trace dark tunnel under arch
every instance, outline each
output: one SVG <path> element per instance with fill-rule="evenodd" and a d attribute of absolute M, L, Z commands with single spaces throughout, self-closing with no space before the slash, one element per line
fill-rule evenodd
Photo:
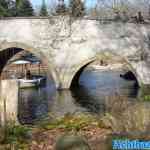
<path fill-rule="evenodd" d="M 70 89 L 72 89 L 81 86 L 79 84 L 79 80 L 81 75 L 86 67 L 87 67 L 92 63 L 97 60 L 99 59 L 95 58 L 94 59 L 87 61 L 88 62 L 83 64 L 79 67 L 78 65 L 77 70 L 78 71 L 74 72 L 74 76 L 73 74 L 72 79 L 70 83 Z M 127 67 L 130 74 L 131 74 L 133 80 L 134 77 L 135 82 L 136 80 L 135 85 L 136 87 L 140 87 L 140 82 L 135 71 L 136 70 L 133 70 L 132 66 L 125 61 L 128 65 L 128 67 Z"/>

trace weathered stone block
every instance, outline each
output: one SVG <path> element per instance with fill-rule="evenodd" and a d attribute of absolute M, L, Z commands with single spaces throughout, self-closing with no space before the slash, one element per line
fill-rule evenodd
<path fill-rule="evenodd" d="M 18 82 L 15 80 L 2 80 L 1 83 L 1 87 L 0 104 L 0 114 L 1 124 L 4 125 L 8 123 L 12 123 L 17 124 L 18 122 L 18 117 L 17 119 L 18 111 Z"/>

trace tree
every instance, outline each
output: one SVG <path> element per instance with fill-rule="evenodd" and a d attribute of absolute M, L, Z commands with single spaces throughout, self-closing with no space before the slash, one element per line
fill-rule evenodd
<path fill-rule="evenodd" d="M 40 16 L 48 16 L 47 6 L 46 5 L 45 0 L 43 0 L 42 3 L 42 5 L 40 11 Z"/>
<path fill-rule="evenodd" d="M 116 13 L 116 12 L 121 14 L 121 17 L 124 12 L 130 17 L 137 15 L 138 12 L 141 12 L 144 17 L 148 17 L 149 16 L 149 12 L 150 0 L 96 0 L 97 4 L 98 8 L 97 6 L 98 12 L 100 12 L 100 14 L 103 7 L 105 11 L 105 15 L 111 17 L 113 17 Z"/>
<path fill-rule="evenodd" d="M 150 5 L 149 3 L 148 10 L 148 17 L 150 17 Z"/>
<path fill-rule="evenodd" d="M 140 12 L 141 12 L 144 17 L 149 17 L 149 10 L 150 0 L 138 0 L 136 1 L 131 3 L 132 2 L 130 2 L 132 6 L 134 8 L 134 12 L 137 12 L 135 13 Z"/>
<path fill-rule="evenodd" d="M 54 14 L 56 11 L 57 5 L 57 1 L 55 0 L 50 0 L 50 2 L 51 6 L 50 4 L 48 8 L 50 13 L 50 14 Z"/>
<path fill-rule="evenodd" d="M 16 0 L 16 16 L 34 16 L 34 10 L 32 6 L 32 5 L 29 0 Z"/>
<path fill-rule="evenodd" d="M 70 10 L 70 15 L 74 17 L 80 17 L 84 15 L 85 13 L 85 11 L 84 2 L 80 0 L 70 0 L 69 6 Z"/>
<path fill-rule="evenodd" d="M 58 0 L 58 4 L 56 9 L 56 13 L 59 14 L 64 14 L 66 11 L 66 7 L 64 1 L 65 0 Z"/>
<path fill-rule="evenodd" d="M 9 13 L 8 8 L 9 10 L 8 1 L 7 0 L 0 0 L 0 17 L 5 17 L 9 16 Z"/>

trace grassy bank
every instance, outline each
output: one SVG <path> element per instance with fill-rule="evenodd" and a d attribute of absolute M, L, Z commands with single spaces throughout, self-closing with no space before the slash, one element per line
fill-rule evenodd
<path fill-rule="evenodd" d="M 101 140 L 103 141 L 106 134 L 110 134 L 111 132 L 112 131 L 102 128 L 100 121 L 97 116 L 89 115 L 84 115 L 82 114 L 74 116 L 74 115 L 67 114 L 67 115 L 60 119 L 55 120 L 51 121 L 47 119 L 41 123 L 37 126 L 32 127 L 32 128 L 28 126 L 7 126 L 5 132 L 3 132 L 4 136 L 1 139 L 1 150 L 2 148 L 10 150 L 12 149 L 15 150 L 30 150 L 28 149 L 35 150 L 45 150 L 48 148 L 49 150 L 53 150 L 57 141 L 60 136 L 69 135 L 77 135 L 84 138 L 92 147 L 95 146 L 94 142 L 97 141 L 97 144 L 102 143 Z"/>
<path fill-rule="evenodd" d="M 117 138 L 121 139 L 126 137 L 133 139 L 140 139 L 149 140 L 150 138 L 149 130 L 150 122 L 149 123 L 150 110 L 149 109 L 150 103 L 143 101 L 135 102 L 137 101 L 129 101 L 129 99 L 125 97 L 119 96 L 112 96 L 107 99 L 105 103 L 106 107 L 106 111 L 104 116 L 101 116 L 87 113 L 83 114 L 66 114 L 63 118 L 55 119 L 54 115 L 50 114 L 48 118 L 36 124 L 36 126 L 8 126 L 4 128 L 6 129 L 1 129 L 0 133 L 0 139 L 1 145 L 0 150 L 31 150 L 54 150 L 55 145 L 60 137 L 68 136 L 77 136 L 81 137 L 87 141 L 92 149 L 97 150 L 101 147 L 101 150 L 106 149 L 107 146 L 111 146 L 111 140 Z M 118 134 L 113 137 L 113 133 L 117 133 Z"/>
<path fill-rule="evenodd" d="M 0 150 L 2 149 L 7 150 L 26 150 L 28 149 L 29 139 L 31 136 L 30 134 L 32 130 L 30 127 L 19 125 L 15 126 L 17 125 L 8 125 L 2 128 L 1 126 L 0 130 L 1 134 L 0 141 Z"/>

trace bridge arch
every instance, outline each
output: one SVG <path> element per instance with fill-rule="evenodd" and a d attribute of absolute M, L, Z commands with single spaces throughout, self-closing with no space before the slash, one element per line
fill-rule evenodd
<path fill-rule="evenodd" d="M 71 88 L 78 85 L 79 80 L 80 76 L 85 68 L 92 63 L 97 60 L 99 60 L 98 56 L 97 55 L 94 57 L 90 58 L 85 61 L 82 62 L 75 66 L 70 74 L 71 74 L 70 78 L 69 78 L 66 86 L 70 87 Z M 114 54 L 110 52 L 107 52 L 115 56 L 117 56 L 121 58 L 123 62 L 127 65 L 128 70 L 132 72 L 136 79 L 139 87 L 142 85 L 142 81 L 136 70 L 128 60 L 128 59 L 118 55 L 119 54 Z"/>
<path fill-rule="evenodd" d="M 13 49 L 17 49 L 19 52 L 19 50 L 21 51 L 25 50 L 23 51 L 27 51 L 33 54 L 48 66 L 48 76 L 51 76 L 55 84 L 56 88 L 59 86 L 58 77 L 56 71 L 54 67 L 48 58 L 38 49 L 23 43 L 13 42 L 4 42 L 0 44 L 0 53 L 10 49 L 10 50 Z M 8 60 L 12 58 L 11 57 L 15 56 L 13 55 L 9 57 L 3 65 L 1 63 L 0 71 L 0 75 L 1 73 L 1 72 L 5 66 Z"/>

